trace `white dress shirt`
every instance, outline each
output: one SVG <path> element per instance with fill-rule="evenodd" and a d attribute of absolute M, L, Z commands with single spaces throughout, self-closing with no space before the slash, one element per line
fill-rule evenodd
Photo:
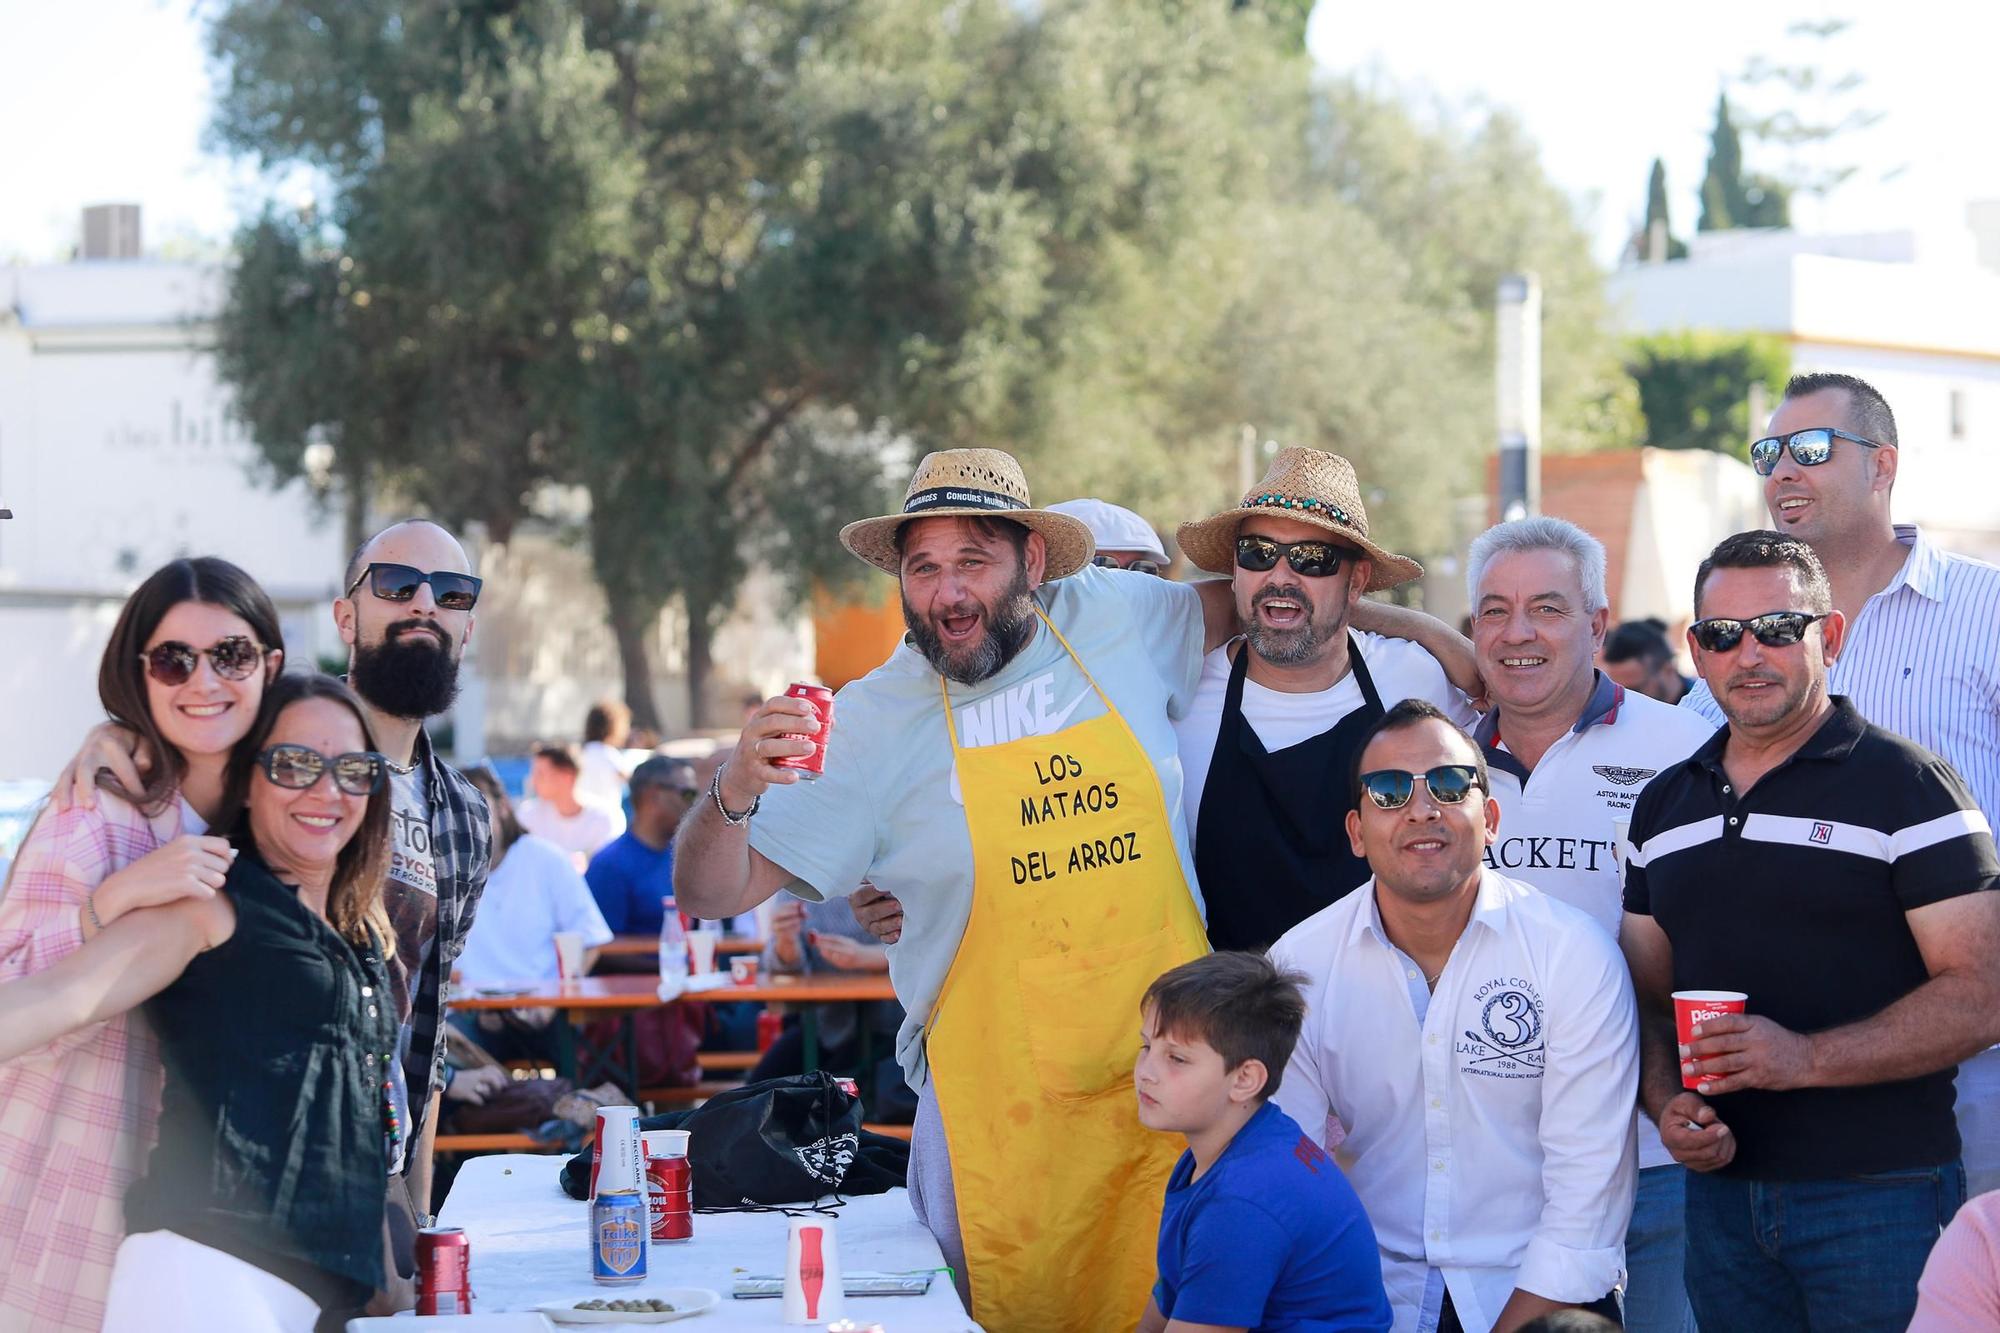
<path fill-rule="evenodd" d="M 1630 976 L 1616 946 L 1589 916 L 1516 880 L 1485 870 L 1467 927 L 1431 992 L 1413 961 L 1387 940 L 1377 908 L 1374 881 L 1298 925 L 1271 948 L 1273 962 L 1307 974 L 1305 1026 L 1274 1100 L 1310 1133 L 1322 1132 L 1375 1226 L 1396 1333 L 1434 1329 L 1444 1289 L 1466 1329 L 1488 1330 L 1516 1287 L 1556 1301 L 1588 1304 L 1624 1282 L 1624 1240 L 1636 1186 L 1633 1116 L 1638 1082 L 1637 1022 Z"/>

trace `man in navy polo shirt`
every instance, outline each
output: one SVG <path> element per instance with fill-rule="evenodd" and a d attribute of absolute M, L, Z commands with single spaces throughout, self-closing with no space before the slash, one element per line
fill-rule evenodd
<path fill-rule="evenodd" d="M 1644 1018 L 1641 1100 L 1669 1151 L 1686 1166 L 1687 1287 L 1704 1333 L 1829 1328 L 1900 1330 L 1910 1321 L 1921 1266 L 1965 1193 L 1953 1104 L 1953 1066 L 2000 1037 L 2000 894 L 2000 863 L 1986 819 L 1956 771 L 1926 749 L 1869 723 L 1826 683 L 1845 631 L 1819 560 L 1804 542 L 1772 531 L 1729 537 L 1699 567 L 1691 641 L 1697 667 L 1729 723 L 1688 760 L 1659 774 L 1638 799 L 1629 833 L 1623 941 Z M 1683 988 L 1745 991 L 1749 1012 L 1707 1020 L 1677 1044 L 1669 994 Z"/>

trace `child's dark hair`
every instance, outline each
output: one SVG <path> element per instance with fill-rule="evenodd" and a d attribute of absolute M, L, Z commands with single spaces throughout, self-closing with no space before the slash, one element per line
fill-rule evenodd
<path fill-rule="evenodd" d="M 1154 1032 L 1205 1042 L 1222 1056 L 1226 1069 L 1233 1070 L 1251 1058 L 1263 1062 L 1268 1076 L 1259 1099 L 1273 1096 L 1299 1037 L 1305 1013 L 1302 974 L 1280 971 L 1264 954 L 1223 950 L 1180 965 L 1157 978 L 1142 997 L 1141 1012 L 1152 1010 Z"/>

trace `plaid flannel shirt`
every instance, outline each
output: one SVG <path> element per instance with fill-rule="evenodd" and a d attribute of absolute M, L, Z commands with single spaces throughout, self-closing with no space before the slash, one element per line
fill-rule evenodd
<path fill-rule="evenodd" d="M 452 968 L 463 949 L 490 869 L 492 844 L 490 814 L 484 797 L 464 775 L 438 758 L 427 734 L 419 730 L 414 758 L 425 768 L 431 805 L 432 854 L 437 868 L 438 905 L 435 935 L 411 991 L 412 1010 L 405 1020 L 411 1032 L 404 1069 L 410 1092 L 411 1118 L 407 1141 L 414 1144 L 423 1130 L 431 1096 L 445 1084 L 444 1020 Z M 414 1152 L 405 1156 L 405 1173 L 415 1161 Z"/>
<path fill-rule="evenodd" d="M 0 1330 L 96 1330 L 101 1324 L 113 1262 L 124 1233 L 123 1199 L 128 1186 L 142 1173 L 157 1133 L 162 1081 L 157 1046 L 142 1016 L 136 1012 L 78 1030 L 0 1067 Z M 180 833 L 180 804 L 151 822 L 123 800 L 104 794 L 94 810 L 43 811 L 25 839 L 0 899 L 0 985 L 51 967 L 83 944 L 77 913 L 86 896 L 103 881 Z"/>

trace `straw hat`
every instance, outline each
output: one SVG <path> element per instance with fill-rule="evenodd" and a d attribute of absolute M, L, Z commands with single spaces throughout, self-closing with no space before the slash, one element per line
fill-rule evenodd
<path fill-rule="evenodd" d="M 1242 519 L 1254 515 L 1269 515 L 1325 528 L 1329 533 L 1365 551 L 1374 564 L 1367 591 L 1387 589 L 1423 576 L 1420 563 L 1386 550 L 1368 537 L 1368 524 L 1353 466 L 1341 456 L 1292 445 L 1279 451 L 1261 482 L 1236 507 L 1201 521 L 1181 524 L 1177 535 L 1181 549 L 1196 566 L 1212 573 L 1234 574 L 1234 545 Z"/>
<path fill-rule="evenodd" d="M 1071 575 L 1088 564 L 1095 550 L 1090 528 L 1077 518 L 1031 507 L 1026 479 L 1017 461 L 1009 454 L 993 449 L 974 448 L 935 452 L 924 456 L 910 484 L 900 513 L 848 523 L 839 533 L 842 544 L 861 559 L 890 574 L 899 574 L 900 558 L 895 546 L 896 530 L 913 519 L 950 516 L 1000 517 L 1018 523 L 1043 536 L 1047 547 L 1045 581 Z"/>

